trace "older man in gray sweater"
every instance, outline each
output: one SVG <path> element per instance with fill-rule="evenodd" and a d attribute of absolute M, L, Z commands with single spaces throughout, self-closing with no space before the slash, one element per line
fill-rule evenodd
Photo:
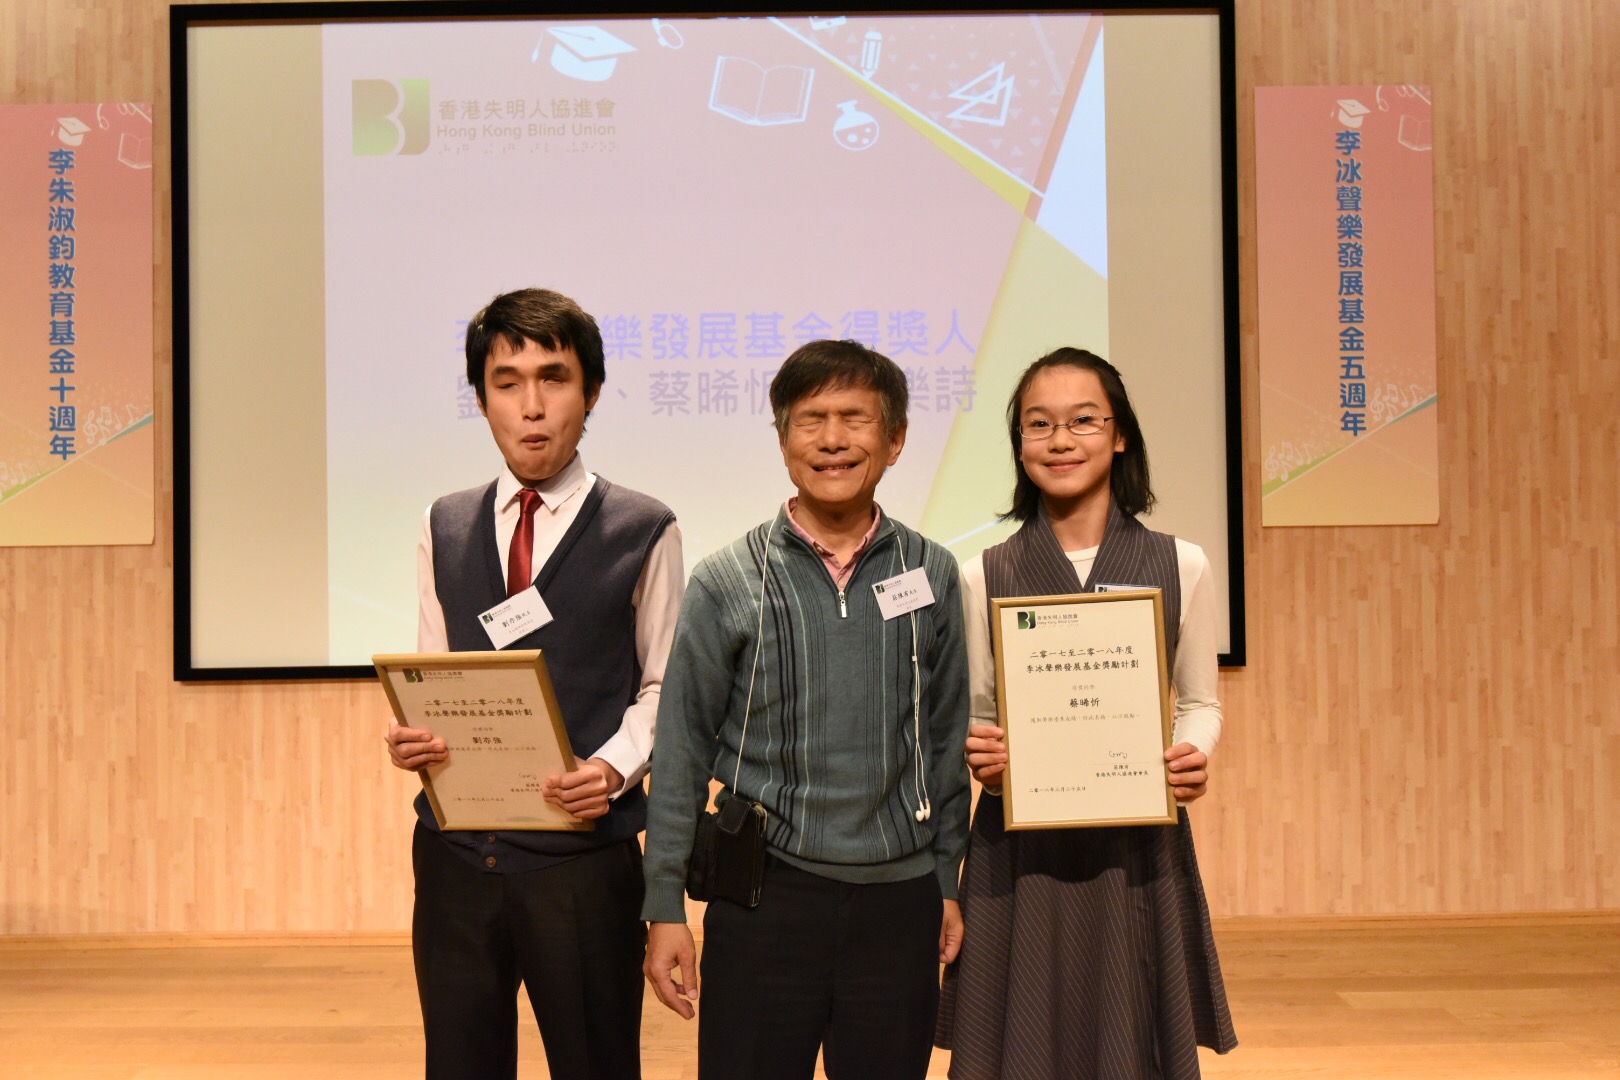
<path fill-rule="evenodd" d="M 955 892 L 968 824 L 969 788 L 961 750 L 969 713 L 958 567 L 949 552 L 883 514 L 874 499 L 877 484 L 905 445 L 907 393 L 904 376 L 890 360 L 856 342 L 819 341 L 795 351 L 772 382 L 771 402 L 783 457 L 796 492 L 773 518 L 702 562 L 692 575 L 663 687 L 654 752 L 643 915 L 651 923 L 646 973 L 662 1003 L 690 1019 L 700 982 L 682 896 L 694 840 L 713 777 L 724 783 L 718 802 L 741 796 L 763 806 L 765 826 L 764 876 L 757 907 L 716 898 L 706 912 L 699 1037 L 699 1075 L 730 1080 L 794 1080 L 813 1076 L 819 1050 L 837 1080 L 922 1078 L 928 1069 L 940 963 L 953 959 L 962 933 Z"/>

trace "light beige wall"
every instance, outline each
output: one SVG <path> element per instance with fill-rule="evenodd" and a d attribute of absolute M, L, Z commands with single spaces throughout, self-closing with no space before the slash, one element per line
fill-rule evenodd
<path fill-rule="evenodd" d="M 8 738 L 0 763 L 0 928 L 3 934 L 396 929 L 409 924 L 409 798 L 416 781 L 387 767 L 380 739 L 388 709 L 374 683 L 180 686 L 172 682 L 174 527 L 172 450 L 168 4 L 154 0 L 108 3 L 2 0 L 0 26 L 8 101 L 152 100 L 156 106 L 154 209 L 157 422 L 160 437 L 157 542 L 152 548 L 0 549 L 0 726 Z"/>
<path fill-rule="evenodd" d="M 1256 84 L 1426 82 L 1434 88 L 1442 456 L 1442 524 L 1436 528 L 1248 530 L 1249 667 L 1223 677 L 1229 728 L 1197 827 L 1210 898 L 1218 914 L 1442 912 L 1620 907 L 1620 846 L 1607 796 L 1620 748 L 1613 675 L 1620 670 L 1620 580 L 1613 532 L 1620 510 L 1620 8 L 1606 0 L 1431 0 L 1244 0 L 1238 14 L 1242 252 L 1253 259 L 1250 93 Z M 387 768 L 379 739 L 386 708 L 373 684 L 177 686 L 170 681 L 173 583 L 167 5 L 150 0 L 106 4 L 5 0 L 0 12 L 10 101 L 155 99 L 159 120 L 155 167 L 160 481 L 158 543 L 153 548 L 0 550 L 0 728 L 9 738 L 0 760 L 0 934 L 393 929 L 407 925 L 411 891 L 407 851 L 411 780 Z M 1246 441 L 1256 434 L 1253 277 L 1243 291 Z M 1250 444 L 1245 480 L 1259 487 Z"/>
<path fill-rule="evenodd" d="M 1612 686 L 1620 664 L 1620 586 L 1614 532 L 1620 509 L 1620 5 L 1603 0 L 1429 0 L 1271 0 L 1238 4 L 1242 254 L 1254 259 L 1252 88 L 1256 85 L 1426 83 L 1433 87 L 1440 409 L 1441 523 L 1436 527 L 1258 529 L 1254 274 L 1243 283 L 1250 666 L 1223 681 L 1230 726 L 1215 794 L 1198 830 L 1215 909 L 1229 914 L 1484 911 L 1620 907 L 1620 840 L 1609 795 L 1620 754 L 1620 711 Z"/>

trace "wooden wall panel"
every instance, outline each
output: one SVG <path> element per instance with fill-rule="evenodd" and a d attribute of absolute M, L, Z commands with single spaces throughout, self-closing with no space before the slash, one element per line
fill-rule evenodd
<path fill-rule="evenodd" d="M 0 934 L 399 929 L 408 925 L 411 897 L 409 800 L 417 782 L 387 766 L 380 737 L 388 710 L 374 683 L 180 686 L 172 682 L 173 501 L 169 227 L 168 4 L 154 0 L 5 0 L 0 5 L 0 36 L 10 80 L 0 101 L 152 100 L 158 121 L 154 140 L 156 387 L 160 449 L 157 543 L 147 547 L 0 550 L 0 725 L 10 744 L 0 763 Z"/>
<path fill-rule="evenodd" d="M 1620 669 L 1620 572 L 1612 533 L 1620 514 L 1620 8 L 1604 0 L 1433 0 L 1239 0 L 1238 28 L 1243 256 L 1253 260 L 1252 87 L 1288 83 L 1426 82 L 1434 88 L 1443 515 L 1438 528 L 1260 530 L 1255 498 L 1247 538 L 1250 666 L 1222 677 L 1229 721 L 1211 796 L 1195 812 L 1207 884 L 1217 914 L 1349 914 L 1620 908 L 1620 843 L 1606 798 L 1620 747 L 1614 676 Z M 387 767 L 379 738 L 387 711 L 373 684 L 178 686 L 171 682 L 173 558 L 169 307 L 167 5 L 156 0 L 3 0 L 0 13 L 8 102 L 150 99 L 158 105 L 155 173 L 160 461 L 158 542 L 152 548 L 0 550 L 0 726 L 9 742 L 0 760 L 0 934 L 396 930 L 409 922 L 409 779 Z M 1256 490 L 1255 290 L 1244 276 L 1247 482 Z"/>
<path fill-rule="evenodd" d="M 1620 740 L 1620 711 L 1605 687 L 1620 664 L 1614 523 L 1619 515 L 1620 337 L 1620 6 L 1591 0 L 1553 3 L 1273 0 L 1238 4 L 1242 253 L 1253 260 L 1252 91 L 1256 85 L 1427 82 L 1434 90 L 1442 521 L 1432 528 L 1259 529 L 1254 498 L 1248 535 L 1250 666 L 1223 679 L 1229 725 L 1214 793 L 1199 813 L 1204 869 L 1216 911 L 1235 914 L 1533 910 L 1620 907 L 1620 842 L 1603 798 Z M 1257 489 L 1255 295 L 1252 273 L 1243 281 L 1247 482 Z"/>

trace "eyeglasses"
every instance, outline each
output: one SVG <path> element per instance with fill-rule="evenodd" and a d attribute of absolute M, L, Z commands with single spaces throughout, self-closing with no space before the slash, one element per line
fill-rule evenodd
<path fill-rule="evenodd" d="M 1080 415 L 1062 424 L 1055 424 L 1049 421 L 1040 419 L 1027 421 L 1019 425 L 1019 430 L 1022 437 L 1029 440 L 1042 440 L 1051 438 L 1060 427 L 1065 428 L 1074 436 L 1084 436 L 1097 434 L 1103 431 L 1106 422 L 1114 419 L 1114 417 Z"/>

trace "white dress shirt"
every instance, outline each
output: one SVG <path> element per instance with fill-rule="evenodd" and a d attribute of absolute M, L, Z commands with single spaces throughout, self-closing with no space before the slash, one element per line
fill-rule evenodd
<path fill-rule="evenodd" d="M 671 523 L 656 542 L 641 572 L 632 599 L 635 612 L 635 647 L 642 672 L 639 692 L 627 709 L 618 731 L 598 748 L 574 747 L 577 758 L 599 757 L 615 768 L 625 780 L 615 797 L 642 781 L 650 762 L 661 685 L 685 589 L 681 536 L 676 523 Z M 543 499 L 534 516 L 534 542 L 530 565 L 538 574 L 574 521 L 596 477 L 586 470 L 578 453 L 560 472 L 533 487 Z M 443 652 L 449 649 L 444 614 L 436 593 L 430 506 L 424 517 L 418 551 L 419 622 L 418 651 Z M 520 482 L 504 465 L 496 485 L 494 506 L 496 539 L 504 582 L 510 546 L 521 516 Z"/>

